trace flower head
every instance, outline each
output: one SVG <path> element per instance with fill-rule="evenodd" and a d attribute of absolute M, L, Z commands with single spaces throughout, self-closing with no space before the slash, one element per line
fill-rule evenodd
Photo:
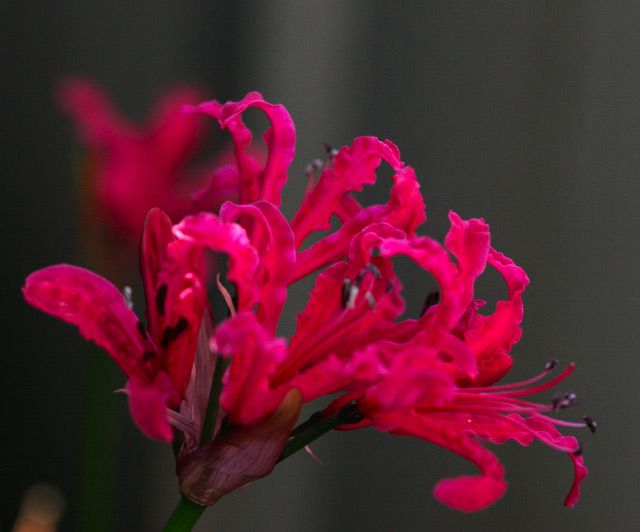
<path fill-rule="evenodd" d="M 300 207 L 289 224 L 279 209 L 280 196 L 295 149 L 295 128 L 284 106 L 270 104 L 254 91 L 238 102 L 206 102 L 189 110 L 212 116 L 234 141 L 237 202 L 224 202 L 218 213 L 204 212 L 188 216 L 174 225 L 158 210 L 151 211 L 144 232 L 141 263 L 147 301 L 148 334 L 114 287 L 93 274 L 70 266 L 56 266 L 31 274 L 24 294 L 33 305 L 79 326 L 82 333 L 107 349 L 129 377 L 128 391 L 133 418 L 148 436 L 173 441 L 178 453 L 178 474 L 183 493 L 201 505 L 213 504 L 221 495 L 269 473 L 285 449 L 322 427 L 350 429 L 369 426 L 398 435 L 415 436 L 451 450 L 475 463 L 481 474 L 440 481 L 434 493 L 438 501 L 467 512 L 485 508 L 503 495 L 506 487 L 502 465 L 479 441 L 502 443 L 510 439 L 527 446 L 536 440 L 570 455 L 576 475 L 565 504 L 572 506 L 579 497 L 579 484 L 587 474 L 577 439 L 560 434 L 558 426 L 582 427 L 593 424 L 558 421 L 547 414 L 574 401 L 563 396 L 549 404 L 526 401 L 522 397 L 545 391 L 566 378 L 574 366 L 543 384 L 554 363 L 540 375 L 520 384 L 497 384 L 512 368 L 511 349 L 521 336 L 522 294 L 529 281 L 523 269 L 491 246 L 489 227 L 482 219 L 464 220 L 452 211 L 444 245 L 415 231 L 425 220 L 424 205 L 414 170 L 402 162 L 398 148 L 392 142 L 361 136 L 309 170 L 310 181 Z M 438 283 L 438 291 L 427 295 L 422 315 L 414 319 L 400 319 L 404 309 L 403 287 L 394 270 L 393 258 L 406 255 Z M 227 280 L 217 282 L 229 305 L 229 317 L 216 316 L 214 327 L 206 300 L 204 258 L 208 250 L 228 256 Z M 318 274 L 305 309 L 298 315 L 296 332 L 289 341 L 275 335 L 289 287 L 303 277 Z M 480 312 L 484 303 L 474 297 L 474 284 L 489 266 L 503 277 L 508 293 L 489 313 Z M 363 207 L 352 194 L 377 181 L 376 171 L 383 161 L 394 171 L 388 202 Z M 252 135 L 241 117 L 250 107 L 263 111 L 271 125 L 265 135 L 268 157 L 262 162 L 251 153 Z M 292 431 L 302 404 L 330 394 L 339 394 L 324 411 Z M 305 248 L 306 239 L 319 230 L 329 233 Z M 330 222 L 334 216 L 341 223 L 333 231 Z M 223 283 L 236 289 L 233 298 Z"/>

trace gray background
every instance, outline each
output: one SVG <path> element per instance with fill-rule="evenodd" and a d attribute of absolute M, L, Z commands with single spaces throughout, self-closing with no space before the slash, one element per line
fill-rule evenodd
<path fill-rule="evenodd" d="M 579 506 L 571 511 L 560 506 L 571 476 L 569 460 L 539 445 L 527 450 L 510 444 L 496 449 L 506 467 L 510 488 L 503 500 L 483 513 L 465 515 L 451 512 L 434 501 L 429 493 L 437 479 L 472 469 L 460 459 L 420 441 L 367 431 L 331 434 L 313 446 L 323 465 L 302 454 L 284 463 L 269 478 L 224 499 L 203 518 L 200 530 L 250 531 L 543 530 L 627 530 L 639 524 L 638 481 L 638 258 L 640 32 L 640 4 L 631 1 L 537 2 L 346 2 L 199 2 L 5 2 L 1 10 L 2 208 L 2 428 L 0 529 L 8 529 L 24 487 L 43 479 L 59 485 L 70 500 L 65 529 L 72 529 L 75 493 L 93 487 L 77 485 L 84 368 L 83 344 L 72 329 L 29 309 L 17 291 L 30 270 L 59 261 L 77 262 L 69 156 L 73 143 L 70 126 L 52 104 L 51 89 L 56 79 L 70 72 L 85 72 L 106 85 L 125 109 L 139 115 L 154 95 L 177 79 L 207 83 L 219 99 L 238 98 L 252 88 L 287 106 L 298 126 L 298 151 L 286 197 L 289 213 L 302 192 L 304 164 L 322 153 L 321 142 L 343 145 L 361 133 L 393 139 L 421 178 L 430 220 L 421 232 L 442 237 L 449 208 L 465 216 L 484 216 L 492 227 L 494 244 L 524 266 L 533 281 L 526 295 L 524 337 L 515 350 L 514 378 L 530 375 L 552 356 L 579 363 L 570 385 L 582 400 L 574 414 L 590 413 L 602 428 L 594 437 L 584 433 L 586 459 L 591 470 Z M 177 498 L 170 448 L 147 441 L 131 426 L 123 399 L 113 397 L 120 420 L 112 441 L 118 478 L 117 509 L 107 526 L 113 530 L 157 530 Z M 406 285 L 418 287 L 417 269 L 407 268 Z M 290 321 L 304 294 L 298 290 L 287 312 Z M 425 292 L 417 288 L 410 308 L 418 307 Z"/>

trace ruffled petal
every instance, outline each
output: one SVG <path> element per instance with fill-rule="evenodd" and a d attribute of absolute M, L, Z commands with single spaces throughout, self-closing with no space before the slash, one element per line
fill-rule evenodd
<path fill-rule="evenodd" d="M 138 320 L 133 311 L 128 308 L 124 298 L 117 288 L 103 278 L 85 269 L 69 265 L 62 264 L 45 268 L 32 273 L 26 280 L 23 290 L 23 294 L 27 302 L 41 310 L 76 326 L 84 338 L 93 342 L 105 349 L 108 353 L 128 376 L 141 382 L 149 382 L 155 372 L 154 354 L 138 329 Z"/>
<path fill-rule="evenodd" d="M 554 449 L 566 452 L 572 462 L 574 470 L 574 479 L 563 504 L 571 508 L 576 505 L 580 497 L 580 485 L 588 474 L 588 470 L 584 464 L 584 460 L 580 443 L 575 437 L 563 435 L 553 424 L 551 420 L 535 415 L 524 419 L 516 414 L 510 414 L 507 418 L 516 426 L 509 435 L 488 435 L 489 440 L 500 444 L 507 439 L 511 439 L 524 446 L 529 446 L 533 441 L 537 440 Z"/>
<path fill-rule="evenodd" d="M 413 169 L 401 162 L 398 148 L 390 141 L 381 141 L 374 137 L 358 137 L 350 147 L 342 148 L 335 157 L 332 164 L 325 169 L 317 184 L 308 192 L 292 222 L 298 247 L 313 231 L 330 229 L 330 219 L 335 213 L 343 222 L 342 227 L 299 254 L 292 281 L 303 277 L 327 264 L 341 259 L 346 255 L 352 238 L 368 225 L 377 222 L 386 222 L 412 235 L 417 227 L 425 220 L 424 205 L 417 180 Z M 383 159 L 395 170 L 389 203 L 362 208 L 349 194 L 361 190 L 365 184 L 373 184 L 376 180 L 376 170 Z"/>
<path fill-rule="evenodd" d="M 434 487 L 433 494 L 437 500 L 453 509 L 468 512 L 472 512 L 482 510 L 493 504 L 505 494 L 507 486 L 504 476 L 504 469 L 496 457 L 474 440 L 457 432 L 449 432 L 445 428 L 427 419 L 417 416 L 410 419 L 406 425 L 392 432 L 398 434 L 418 437 L 452 451 L 475 464 L 480 470 L 481 474 L 477 476 L 463 476 L 442 480 Z"/>
<path fill-rule="evenodd" d="M 274 411 L 284 395 L 284 390 L 274 391 L 271 386 L 270 379 L 279 363 L 286 357 L 286 345 L 283 339 L 273 337 L 271 333 L 260 324 L 253 313 L 242 312 L 222 323 L 217 329 L 214 336 L 218 353 L 232 359 L 223 381 L 224 385 L 220 400 L 232 423 L 238 425 L 252 425 L 262 420 Z"/>
<path fill-rule="evenodd" d="M 161 350 L 167 372 L 171 378 L 179 395 L 183 397 L 190 378 L 203 315 L 207 304 L 207 296 L 204 269 L 204 257 L 200 249 L 189 242 L 177 240 L 168 245 L 166 261 L 158 275 L 155 304 L 160 312 L 160 325 L 159 336 L 155 337 L 156 343 Z M 164 309 L 160 305 L 158 295 L 164 293 Z"/>
<path fill-rule="evenodd" d="M 140 382 L 136 379 L 130 379 L 125 388 L 129 401 L 129 405 L 132 417 L 136 425 L 144 434 L 150 438 L 167 442 L 171 442 L 173 438 L 173 431 L 168 421 L 167 408 L 176 406 L 178 396 L 170 379 L 164 372 L 160 372 L 151 383 Z"/>
<path fill-rule="evenodd" d="M 287 359 L 279 369 L 275 381 L 280 384 L 291 378 L 299 370 L 316 363 L 333 353 L 344 359 L 365 345 L 375 342 L 384 326 L 391 325 L 404 309 L 404 303 L 399 294 L 401 286 L 393 270 L 393 263 L 384 257 L 372 256 L 374 249 L 386 238 L 403 236 L 403 232 L 388 224 L 373 224 L 361 232 L 351 243 L 348 262 L 338 262 L 319 274 L 304 311 L 298 315 L 296 332 L 291 340 Z"/>
<path fill-rule="evenodd" d="M 158 348 L 161 363 L 171 378 L 179 395 L 183 396 L 190 378 L 201 322 L 207 299 L 204 278 L 204 259 L 200 249 L 191 243 L 176 240 L 172 232 L 171 220 L 159 209 L 152 209 L 147 216 L 141 247 L 141 262 L 140 267 L 144 285 L 150 334 Z"/>
<path fill-rule="evenodd" d="M 371 345 L 355 353 L 349 359 L 342 359 L 332 355 L 302 372 L 291 381 L 291 386 L 300 390 L 305 403 L 322 396 L 345 390 L 357 391 L 364 390 L 372 384 L 378 382 L 388 371 L 377 345 Z"/>
<path fill-rule="evenodd" d="M 146 313 L 149 330 L 156 339 L 160 336 L 162 327 L 160 321 L 161 316 L 164 312 L 166 297 L 166 288 L 159 292 L 160 284 L 158 280 L 160 272 L 167 260 L 167 245 L 175 240 L 172 231 L 172 224 L 170 218 L 157 207 L 149 211 L 145 220 L 140 248 L 140 259 L 139 264 L 146 302 Z"/>
<path fill-rule="evenodd" d="M 260 321 L 274 333 L 287 296 L 288 281 L 295 263 L 296 254 L 294 246 L 294 238 L 290 226 L 282 214 L 273 204 L 262 200 L 250 205 L 238 205 L 230 203 L 226 203 L 221 210 L 220 217 L 226 223 L 240 222 L 242 217 L 248 217 L 259 224 L 251 233 L 252 242 L 260 255 L 260 265 L 258 273 L 261 294 L 257 314 Z"/>
<path fill-rule="evenodd" d="M 388 239 L 380 244 L 380 253 L 386 257 L 402 254 L 409 256 L 420 266 L 433 275 L 440 288 L 440 302 L 434 306 L 432 311 L 424 315 L 419 321 L 422 328 L 440 328 L 448 331 L 452 330 L 462 317 L 472 301 L 475 281 L 485 268 L 489 247 L 490 236 L 487 225 L 480 219 L 462 220 L 454 213 L 450 213 L 451 227 L 446 239 L 452 253 L 459 263 L 453 262 L 447 250 L 436 241 L 426 237 L 415 237 L 411 239 Z"/>
<path fill-rule="evenodd" d="M 292 119 L 285 107 L 279 104 L 271 104 L 265 101 L 259 92 L 251 92 L 238 102 L 228 102 L 223 105 L 215 101 L 207 102 L 194 108 L 197 111 L 213 116 L 223 129 L 229 129 L 235 145 L 236 158 L 241 185 L 240 202 L 250 203 L 260 198 L 279 206 L 281 202 L 281 190 L 287 179 L 287 171 L 295 153 L 295 127 Z M 263 168 L 247 149 L 251 145 L 252 135 L 242 120 L 242 114 L 248 109 L 253 107 L 263 110 L 272 127 L 265 133 L 264 139 L 268 147 L 268 155 L 266 163 Z"/>
<path fill-rule="evenodd" d="M 259 302 L 260 296 L 259 285 L 256 281 L 255 277 L 259 264 L 259 256 L 257 251 L 251 244 L 245 230 L 239 224 L 231 223 L 225 223 L 216 216 L 209 213 L 201 213 L 185 218 L 172 229 L 177 237 L 228 255 L 229 261 L 228 278 L 237 285 L 238 292 L 239 310 L 251 310 L 255 304 Z"/>
<path fill-rule="evenodd" d="M 192 194 L 193 207 L 192 212 L 203 211 L 211 212 L 217 214 L 223 204 L 227 201 L 235 202 L 239 201 L 239 177 L 237 169 L 233 166 L 227 165 L 216 167 L 210 172 L 204 176 L 202 181 L 207 184 Z"/>
<path fill-rule="evenodd" d="M 497 302 L 495 311 L 490 316 L 477 315 L 468 329 L 464 334 L 465 340 L 477 357 L 480 372 L 473 384 L 479 385 L 490 385 L 502 378 L 509 370 L 512 364 L 510 352 L 514 344 L 518 342 L 522 333 L 520 325 L 523 317 L 523 308 L 522 295 L 529 281 L 525 272 L 510 259 L 497 251 L 491 249 L 488 256 L 488 263 L 496 269 L 504 278 L 508 291 L 508 299 Z"/>

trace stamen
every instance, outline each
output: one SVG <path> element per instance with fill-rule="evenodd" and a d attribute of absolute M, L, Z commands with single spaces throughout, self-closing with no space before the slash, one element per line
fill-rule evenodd
<path fill-rule="evenodd" d="M 370 291 L 366 291 L 368 292 L 365 292 L 365 298 L 371 308 L 375 307 L 376 301 L 373 295 Z"/>
<path fill-rule="evenodd" d="M 473 387 L 465 388 L 466 391 L 473 392 L 501 393 L 506 391 L 523 389 L 527 386 L 529 386 L 547 377 L 552 369 L 554 368 L 558 361 L 553 359 L 546 363 L 542 372 L 526 380 L 513 383 L 498 385 L 494 385 L 489 388 L 483 387 Z"/>
<path fill-rule="evenodd" d="M 216 284 L 218 289 L 223 297 L 228 308 L 230 313 L 231 317 L 235 317 L 236 313 L 235 307 L 231 296 L 225 286 L 221 283 L 220 276 L 219 272 L 216 276 Z"/>
<path fill-rule="evenodd" d="M 367 263 L 364 268 L 367 271 L 373 274 L 376 279 L 381 279 L 382 277 L 381 271 L 378 267 L 371 263 Z"/>
<path fill-rule="evenodd" d="M 559 362 L 558 359 L 553 358 L 553 359 L 550 360 L 545 364 L 544 369 L 546 371 L 552 371 L 556 367 Z"/>
<path fill-rule="evenodd" d="M 573 392 L 559 392 L 554 395 L 552 399 L 552 403 L 553 411 L 558 411 L 578 404 L 577 395 Z"/>
<path fill-rule="evenodd" d="M 134 310 L 133 309 L 132 288 L 129 286 L 125 286 L 123 289 L 123 296 L 125 300 L 126 304 L 126 305 L 130 310 Z"/>
<path fill-rule="evenodd" d="M 333 148 L 330 144 L 326 143 L 323 143 L 323 148 L 324 146 L 325 151 L 331 158 L 332 159 L 337 155 L 338 151 L 338 149 Z"/>
<path fill-rule="evenodd" d="M 167 284 L 163 284 L 157 289 L 155 300 L 157 309 L 160 315 L 164 316 L 166 298 L 167 296 L 168 288 Z"/>
<path fill-rule="evenodd" d="M 586 425 L 593 434 L 597 431 L 597 424 L 595 420 L 588 416 L 583 416 L 583 420 L 584 420 Z"/>
<path fill-rule="evenodd" d="M 567 378 L 575 369 L 575 364 L 571 362 L 563 372 L 547 382 L 531 388 L 511 391 L 502 392 L 505 396 L 514 397 L 537 394 L 552 388 Z"/>
<path fill-rule="evenodd" d="M 350 279 L 345 279 L 343 283 L 342 296 L 342 304 L 343 308 L 348 309 L 352 309 L 355 307 L 355 303 L 357 296 L 359 292 L 359 287 L 356 282 L 352 282 Z"/>

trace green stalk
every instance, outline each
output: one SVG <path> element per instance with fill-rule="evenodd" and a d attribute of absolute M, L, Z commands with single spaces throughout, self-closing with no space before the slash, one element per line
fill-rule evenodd
<path fill-rule="evenodd" d="M 222 390 L 222 378 L 230 359 L 218 355 L 216 362 L 215 368 L 210 390 L 209 400 L 201 434 L 200 443 L 201 446 L 213 439 L 215 426 L 218 416 L 220 395 Z"/>
<path fill-rule="evenodd" d="M 110 360 L 99 347 L 89 344 L 88 349 L 87 371 L 83 394 L 80 463 L 80 480 L 79 485 L 77 523 L 79 530 L 89 530 L 97 532 L 108 532 L 112 527 L 115 509 L 114 502 L 116 467 L 114 442 L 116 438 L 117 425 L 116 407 L 113 394 L 107 392 L 116 388 L 117 370 Z"/>
<path fill-rule="evenodd" d="M 176 508 L 163 528 L 163 532 L 184 532 L 191 531 L 194 526 L 206 508 L 191 501 L 182 495 Z"/>
<path fill-rule="evenodd" d="M 292 433 L 292 437 L 287 443 L 279 460 L 279 462 L 284 460 L 305 447 L 316 439 L 339 426 L 343 425 L 356 423 L 362 420 L 362 416 L 357 409 L 357 404 L 355 401 L 346 405 L 343 409 L 336 413 L 328 416 L 324 411 L 316 412 L 305 422 L 294 429 Z"/>

